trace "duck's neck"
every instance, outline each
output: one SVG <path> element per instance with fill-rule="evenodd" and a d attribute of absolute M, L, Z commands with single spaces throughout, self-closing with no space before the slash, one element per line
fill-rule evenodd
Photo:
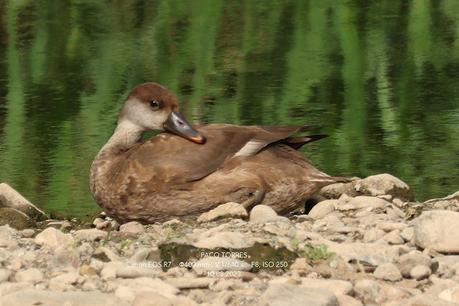
<path fill-rule="evenodd" d="M 123 152 L 127 150 L 136 144 L 141 138 L 143 131 L 143 129 L 137 125 L 127 120 L 124 120 L 119 122 L 113 134 L 106 144 L 101 149 L 100 153 L 117 154 Z"/>

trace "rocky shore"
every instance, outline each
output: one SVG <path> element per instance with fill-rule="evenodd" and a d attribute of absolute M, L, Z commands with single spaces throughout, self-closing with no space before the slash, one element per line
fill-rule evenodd
<path fill-rule="evenodd" d="M 380 174 L 344 184 L 333 184 L 321 190 L 315 202 L 307 203 L 306 211 L 300 211 L 290 216 L 279 216 L 267 206 L 257 205 L 249 213 L 237 203 L 226 203 L 196 218 L 145 225 L 133 222 L 121 225 L 102 215 L 85 228 L 78 227 L 66 220 L 43 220 L 41 228 L 27 228 L 27 217 L 22 229 L 15 229 L 7 225 L 0 226 L 0 306 L 33 305 L 115 305 L 119 306 L 174 305 L 282 305 L 338 306 L 379 305 L 428 306 L 459 305 L 459 191 L 442 199 L 434 199 L 421 203 L 415 201 L 408 185 L 389 174 Z"/>

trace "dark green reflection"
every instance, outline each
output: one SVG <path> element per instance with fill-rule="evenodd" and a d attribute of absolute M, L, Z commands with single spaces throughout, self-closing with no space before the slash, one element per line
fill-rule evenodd
<path fill-rule="evenodd" d="M 315 124 L 331 137 L 304 149 L 317 166 L 330 174 L 363 176 L 389 171 L 414 187 L 418 199 L 443 196 L 459 189 L 459 5 L 458 0 L 420 1 L 343 1 L 269 0 L 263 1 L 185 0 L 127 1 L 53 0 L 0 0 L 0 181 L 8 182 L 34 202 L 48 210 L 79 217 L 97 210 L 88 189 L 88 169 L 95 154 L 113 130 L 117 112 L 127 93 L 134 85 L 149 80 L 158 81 L 176 92 L 182 100 L 182 110 L 196 121 L 244 124 Z"/>

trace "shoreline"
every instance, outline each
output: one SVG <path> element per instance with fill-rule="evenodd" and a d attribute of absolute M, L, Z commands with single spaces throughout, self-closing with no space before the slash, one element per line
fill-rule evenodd
<path fill-rule="evenodd" d="M 459 223 L 459 192 L 443 198 L 429 200 L 422 203 L 414 202 L 410 187 L 402 181 L 388 174 L 379 174 L 345 184 L 337 183 L 323 188 L 307 213 L 298 213 L 288 217 L 277 215 L 269 206 L 257 205 L 249 213 L 237 203 L 226 203 L 192 220 L 173 219 L 166 222 L 144 225 L 134 222 L 119 225 L 108 217 L 98 216 L 87 226 L 64 220 L 43 220 L 38 222 L 44 227 L 17 230 L 5 225 L 0 227 L 0 305 L 30 305 L 39 301 L 46 305 L 61 305 L 66 301 L 72 305 L 240 305 L 294 305 L 299 303 L 310 305 L 454 305 L 459 302 L 459 241 L 456 228 Z"/>

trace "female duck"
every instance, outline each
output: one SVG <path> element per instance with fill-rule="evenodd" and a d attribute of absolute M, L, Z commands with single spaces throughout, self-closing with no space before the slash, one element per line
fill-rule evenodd
<path fill-rule="evenodd" d="M 121 222 L 136 221 L 147 223 L 200 213 L 230 201 L 241 203 L 247 207 L 261 203 L 270 206 L 281 214 L 294 209 L 322 187 L 343 179 L 329 176 L 313 167 L 296 149 L 306 143 L 324 137 L 320 135 L 301 137 L 289 136 L 300 130 L 301 126 L 239 126 L 223 124 L 212 124 L 193 128 L 179 112 L 176 97 L 165 88 L 155 83 L 144 83 L 133 89 L 120 113 L 114 133 L 95 158 L 91 167 L 90 187 L 96 202 L 111 216 Z M 145 142 L 140 142 L 142 133 L 151 130 L 165 130 L 169 133 L 161 133 Z"/>

